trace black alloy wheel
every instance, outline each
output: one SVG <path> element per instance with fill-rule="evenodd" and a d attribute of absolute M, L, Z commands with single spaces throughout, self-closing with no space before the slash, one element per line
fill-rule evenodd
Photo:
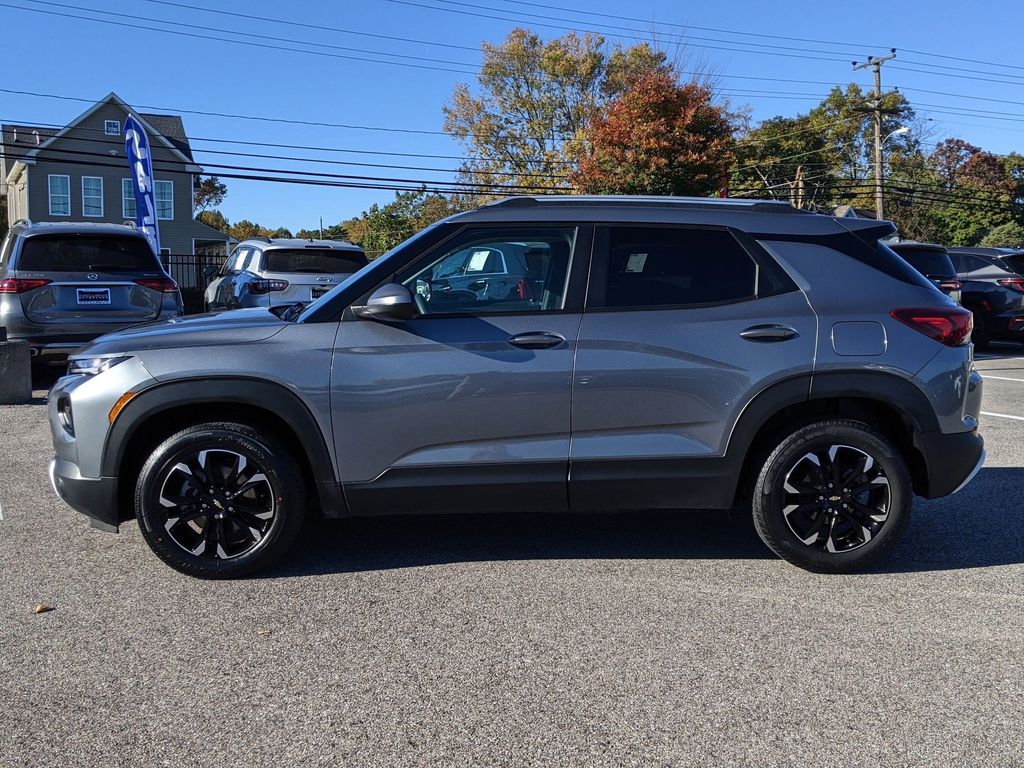
<path fill-rule="evenodd" d="M 878 559 L 898 540 L 909 519 L 913 492 L 911 479 L 904 460 L 893 443 L 866 423 L 836 418 L 813 422 L 782 437 L 759 470 L 752 500 L 753 519 L 758 535 L 777 555 L 802 568 L 818 572 L 839 573 L 863 568 Z"/>
<path fill-rule="evenodd" d="M 304 521 L 306 492 L 302 472 L 286 447 L 276 437 L 244 424 L 219 422 L 195 425 L 173 435 L 159 445 L 141 470 L 136 487 L 135 508 L 143 535 L 156 554 L 178 571 L 203 578 L 227 578 L 245 575 L 268 567 L 289 548 Z"/>

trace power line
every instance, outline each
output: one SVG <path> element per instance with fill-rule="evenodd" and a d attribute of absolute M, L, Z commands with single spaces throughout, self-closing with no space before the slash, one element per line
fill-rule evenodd
<path fill-rule="evenodd" d="M 536 14 L 522 14 L 528 16 L 560 20 L 572 26 L 550 24 L 542 22 L 529 22 L 534 26 L 565 30 L 570 30 L 604 36 L 610 36 L 654 43 L 661 42 L 655 38 L 632 34 L 623 34 L 620 29 L 611 32 L 577 27 L 578 21 Z M 752 54 L 769 55 L 793 58 L 838 62 L 846 62 L 846 58 L 828 58 L 802 54 L 771 51 L 760 51 L 738 48 L 707 45 L 693 45 L 692 47 L 714 50 L 720 50 Z M 477 12 L 444 7 L 405 0 L 387 0 L 392 3 L 461 15 L 493 19 L 515 23 L 521 19 L 496 16 Z M 494 9 L 488 6 L 464 3 L 454 3 L 454 0 L 436 0 L 440 2 L 448 2 L 469 7 L 496 10 L 500 13 L 510 13 L 502 9 Z M 671 42 L 685 42 L 680 39 Z"/>
<path fill-rule="evenodd" d="M 206 167 L 220 168 L 236 171 L 283 174 L 289 176 L 312 176 L 332 179 L 370 181 L 398 184 L 428 184 L 436 186 L 450 186 L 454 187 L 471 186 L 506 190 L 521 189 L 563 191 L 558 187 L 543 186 L 538 184 L 530 185 L 517 185 L 474 182 L 442 181 L 404 178 L 382 177 L 330 173 L 323 171 L 296 170 L 210 163 L 204 163 Z M 104 152 L 92 152 L 84 150 L 62 149 L 55 147 L 48 147 L 45 151 L 50 153 L 102 158 L 107 159 L 111 156 Z M 0 146 L 24 149 L 21 145 L 2 143 Z M 52 158 L 54 162 L 66 162 L 63 157 Z M 162 169 L 173 171 L 177 170 L 177 163 L 175 167 Z M 116 164 L 111 167 L 127 167 L 122 164 Z M 159 161 L 154 159 L 154 163 L 161 162 L 165 164 L 170 161 Z M 219 173 L 215 175 L 228 175 Z"/>
<path fill-rule="evenodd" d="M 407 59 L 475 68 L 475 64 L 468 62 L 455 61 L 381 51 L 371 50 L 321 43 L 306 39 L 298 39 L 275 36 L 277 41 L 380 56 L 388 56 Z M 138 15 L 133 13 L 130 18 L 136 20 L 176 26 L 248 37 L 253 37 L 252 33 L 188 23 L 174 20 L 162 19 Z M 116 11 L 110 11 L 58 2 L 54 0 L 33 0 L 39 4 L 95 13 L 122 18 L 126 15 Z"/>
<path fill-rule="evenodd" d="M 305 23 L 287 19 L 259 16 L 248 13 L 242 13 L 175 2 L 167 0 L 144 0 L 144 2 L 245 19 L 269 22 L 300 28 L 310 29 L 321 32 L 325 31 L 394 41 L 428 45 L 463 50 L 480 53 L 479 47 L 462 45 L 437 41 L 427 41 L 340 28 L 318 23 Z"/>
<path fill-rule="evenodd" d="M 160 29 L 143 25 L 47 10 L 36 8 L 28 8 L 8 3 L 0 3 L 1 7 L 58 17 L 69 18 L 127 28 L 191 38 L 245 46 L 249 48 L 261 48 L 345 60 L 405 67 L 462 74 L 476 74 L 475 70 L 456 69 L 398 61 L 392 61 L 318 51 L 299 49 L 248 40 L 233 40 L 215 36 L 167 29 Z M 406 58 L 398 54 L 376 54 Z M 162 22 L 175 25 L 177 22 Z"/>

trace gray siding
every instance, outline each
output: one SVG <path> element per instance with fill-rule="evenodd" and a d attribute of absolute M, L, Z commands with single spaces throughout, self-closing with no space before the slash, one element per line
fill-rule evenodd
<path fill-rule="evenodd" d="M 35 164 L 27 167 L 28 184 L 27 195 L 28 217 L 35 221 L 75 221 L 120 223 L 124 221 L 122 205 L 122 179 L 130 177 L 124 146 L 123 133 L 116 136 L 104 135 L 105 120 L 117 120 L 122 130 L 126 112 L 114 102 L 108 102 L 37 155 Z M 186 164 L 157 138 L 150 134 L 149 139 L 153 158 L 155 179 L 173 182 L 173 220 L 159 220 L 161 247 L 180 254 L 193 252 L 193 238 L 210 239 L 210 230 L 192 218 L 193 178 L 191 173 L 172 169 L 184 169 Z M 48 177 L 52 174 L 67 175 L 70 182 L 70 216 L 52 216 L 49 211 L 49 188 Z M 82 176 L 97 176 L 103 178 L 103 217 L 83 216 Z M 98 154 L 64 154 L 60 150 Z"/>

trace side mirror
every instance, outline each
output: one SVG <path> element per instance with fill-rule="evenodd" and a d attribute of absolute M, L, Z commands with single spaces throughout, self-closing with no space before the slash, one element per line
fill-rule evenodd
<path fill-rule="evenodd" d="M 215 265 L 207 265 L 204 270 L 204 274 L 208 277 L 213 277 L 217 273 L 218 269 Z"/>
<path fill-rule="evenodd" d="M 402 321 L 411 319 L 415 313 L 415 305 L 412 295 L 406 287 L 396 283 L 390 283 L 382 286 L 371 294 L 364 306 L 352 306 L 352 311 L 356 316 L 367 319 L 390 321 Z"/>

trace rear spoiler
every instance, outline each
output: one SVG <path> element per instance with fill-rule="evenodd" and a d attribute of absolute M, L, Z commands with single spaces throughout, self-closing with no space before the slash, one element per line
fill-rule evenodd
<path fill-rule="evenodd" d="M 892 222 L 884 220 L 848 218 L 844 217 L 836 217 L 836 221 L 849 232 L 865 242 L 873 243 L 878 240 L 889 237 L 897 232 L 897 228 Z"/>

